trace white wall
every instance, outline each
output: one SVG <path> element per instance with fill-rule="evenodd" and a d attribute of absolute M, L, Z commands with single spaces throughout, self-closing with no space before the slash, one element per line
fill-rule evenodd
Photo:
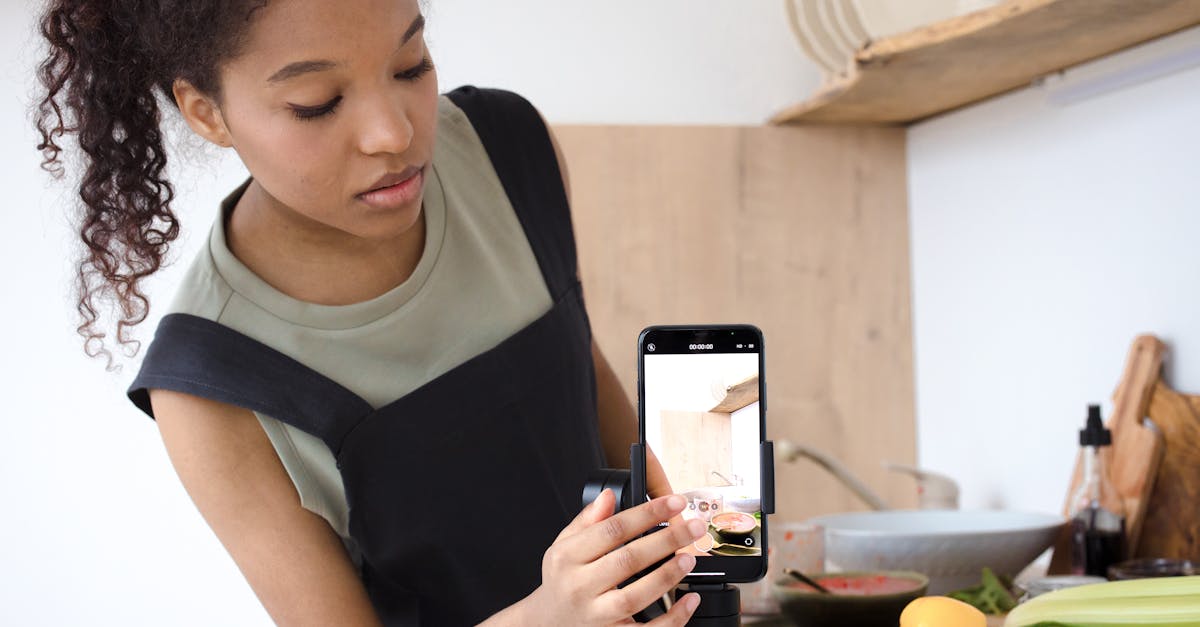
<path fill-rule="evenodd" d="M 0 321 L 8 357 L 0 382 L 6 400 L 0 424 L 0 625 L 267 625 L 269 619 L 180 486 L 152 423 L 123 399 L 123 391 L 138 366 L 135 360 L 119 375 L 106 374 L 101 363 L 82 357 L 69 295 L 74 241 L 67 213 L 74 192 L 41 173 L 27 116 L 39 43 L 32 32 L 33 1 L 0 3 L 0 186 L 6 194 L 0 260 L 6 270 Z M 780 2 L 660 0 L 651 3 L 622 0 L 603 2 L 430 0 L 429 37 L 444 89 L 466 83 L 507 87 L 527 95 L 552 122 L 734 124 L 757 123 L 808 92 L 820 78 L 791 41 Z M 174 256 L 183 261 L 163 272 L 151 285 L 151 297 L 162 306 L 214 217 L 217 201 L 245 176 L 236 159 L 212 153 L 173 152 L 172 171 L 180 193 L 175 205 L 185 229 Z M 158 313 L 142 329 L 147 340 Z"/>
<path fill-rule="evenodd" d="M 1130 342 L 1138 333 L 1153 332 L 1169 344 L 1167 381 L 1179 390 L 1200 393 L 1200 187 L 1199 177 L 1200 28 L 1098 61 L 1051 81 L 912 127 L 908 142 L 919 461 L 962 480 L 964 507 L 999 506 L 1054 512 L 1062 507 L 1087 403 L 1104 401 L 1106 417 Z"/>
<path fill-rule="evenodd" d="M 522 0 L 518 2 L 481 2 L 477 0 L 425 0 L 429 7 L 428 40 L 445 89 L 465 83 L 509 88 L 525 95 L 553 121 L 565 123 L 758 124 L 812 91 L 820 81 L 819 71 L 803 55 L 791 35 L 782 0 L 655 0 L 647 3 L 634 0 Z"/>

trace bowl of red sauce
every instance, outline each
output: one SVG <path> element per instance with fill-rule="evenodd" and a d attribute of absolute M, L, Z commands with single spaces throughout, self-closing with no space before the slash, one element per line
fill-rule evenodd
<path fill-rule="evenodd" d="M 740 512 L 725 512 L 712 517 L 710 524 L 720 536 L 723 542 L 739 542 L 752 534 L 758 527 L 758 521 L 751 515 Z"/>
<path fill-rule="evenodd" d="M 909 571 L 874 571 L 808 574 L 833 594 L 825 594 L 791 577 L 778 578 L 773 583 L 772 590 L 784 614 L 799 627 L 895 627 L 904 608 L 913 600 L 925 594 L 929 581 L 925 574 Z"/>

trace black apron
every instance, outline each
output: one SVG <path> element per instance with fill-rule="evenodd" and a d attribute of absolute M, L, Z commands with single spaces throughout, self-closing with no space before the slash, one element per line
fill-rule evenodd
<path fill-rule="evenodd" d="M 354 393 L 284 354 L 217 323 L 184 313 L 164 316 L 129 394 L 134 403 L 152 417 L 148 389 L 176 390 L 258 411 L 321 438 L 336 457 L 349 505 L 349 532 L 361 557 L 361 576 L 372 602 L 386 625 L 473 625 L 524 597 L 539 585 L 542 554 L 580 509 L 581 491 L 589 473 L 605 465 L 598 435 L 590 329 L 579 285 L 569 209 L 548 132 L 533 107 L 513 93 L 464 87 L 448 95 L 466 114 L 479 135 L 526 233 L 554 303 L 545 315 L 496 346 L 377 411 Z"/>

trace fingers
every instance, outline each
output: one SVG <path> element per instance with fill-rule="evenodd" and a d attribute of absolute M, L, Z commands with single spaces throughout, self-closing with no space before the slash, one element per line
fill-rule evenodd
<path fill-rule="evenodd" d="M 611 506 L 605 510 L 610 516 L 599 519 L 588 527 L 577 532 L 572 537 L 562 536 L 562 550 L 565 556 L 578 563 L 590 563 L 630 540 L 634 540 L 659 523 L 664 522 L 682 511 L 686 503 L 685 499 L 678 495 L 670 495 L 643 504 L 615 515 L 611 515 Z M 574 521 L 568 527 L 575 525 Z"/>
<path fill-rule="evenodd" d="M 693 556 L 684 554 L 676 556 L 652 572 L 623 588 L 611 590 L 602 595 L 599 600 L 603 615 L 629 616 L 645 608 L 678 585 L 683 578 L 694 568 L 696 562 Z M 671 607 L 671 611 L 649 624 L 666 625 L 683 625 L 691 615 L 699 601 L 699 596 L 693 593 L 683 597 Z"/>
<path fill-rule="evenodd" d="M 615 549 L 598 560 L 592 567 L 599 571 L 597 581 L 619 583 L 649 567 L 683 547 L 688 547 L 698 538 L 706 534 L 707 527 L 704 521 L 696 519 L 672 525 Z"/>
<path fill-rule="evenodd" d="M 689 593 L 674 603 L 668 613 L 653 620 L 646 625 L 661 627 L 673 626 L 671 627 L 681 627 L 687 623 L 694 613 L 700 602 L 700 596 L 696 593 Z"/>
<path fill-rule="evenodd" d="M 616 504 L 615 497 L 611 489 L 604 489 L 596 499 L 581 511 L 559 534 L 556 541 L 576 534 L 599 521 L 612 515 Z"/>

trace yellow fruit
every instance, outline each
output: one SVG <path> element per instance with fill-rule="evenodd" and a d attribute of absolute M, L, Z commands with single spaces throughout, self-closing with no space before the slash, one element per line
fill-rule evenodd
<path fill-rule="evenodd" d="M 929 596 L 915 599 L 905 607 L 900 618 L 900 627 L 986 627 L 986 616 L 974 607 L 958 600 L 942 596 Z"/>

